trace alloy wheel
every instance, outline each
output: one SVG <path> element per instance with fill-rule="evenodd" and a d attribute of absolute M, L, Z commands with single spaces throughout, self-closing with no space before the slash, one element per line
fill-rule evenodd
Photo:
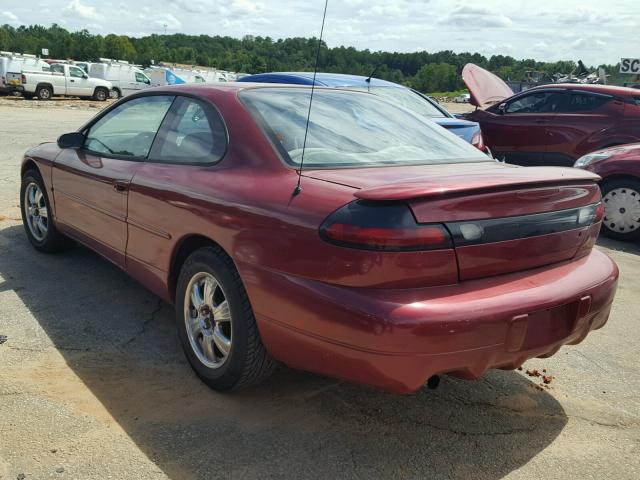
<path fill-rule="evenodd" d="M 221 367 L 226 361 L 229 356 L 232 346 L 232 316 L 227 298 L 218 280 L 211 273 L 199 272 L 192 277 L 185 292 L 184 307 L 184 319 L 187 333 L 192 350 L 200 362 L 207 367 L 214 369 Z"/>
<path fill-rule="evenodd" d="M 49 224 L 48 211 L 45 198 L 38 184 L 34 182 L 30 182 L 27 186 L 24 193 L 24 202 L 25 216 L 29 230 L 33 237 L 39 242 L 43 242 L 47 234 Z"/>

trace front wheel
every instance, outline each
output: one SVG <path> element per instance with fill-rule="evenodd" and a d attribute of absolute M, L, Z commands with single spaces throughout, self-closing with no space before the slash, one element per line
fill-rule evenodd
<path fill-rule="evenodd" d="M 27 170 L 23 176 L 21 186 L 21 212 L 25 231 L 29 241 L 37 250 L 49 253 L 60 251 L 65 249 L 72 245 L 72 241 L 58 231 L 52 218 L 50 204 L 41 175 L 37 170 Z"/>
<path fill-rule="evenodd" d="M 176 292 L 176 319 L 179 336 L 188 361 L 198 376 L 213 389 L 221 391 L 240 389 L 260 382 L 270 375 L 276 365 L 262 343 L 248 297 L 238 273 L 231 259 L 218 247 L 211 246 L 197 250 L 185 261 L 179 276 Z"/>
<path fill-rule="evenodd" d="M 606 181 L 601 185 L 603 201 L 605 208 L 605 212 L 603 222 L 603 234 L 611 238 L 624 241 L 635 241 L 640 240 L 640 180 L 632 177 L 626 177 L 612 180 Z"/>

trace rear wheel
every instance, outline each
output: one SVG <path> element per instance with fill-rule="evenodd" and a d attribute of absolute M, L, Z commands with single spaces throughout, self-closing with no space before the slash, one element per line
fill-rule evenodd
<path fill-rule="evenodd" d="M 63 250 L 73 244 L 71 240 L 58 231 L 51 215 L 50 204 L 41 175 L 37 170 L 27 170 L 23 176 L 21 186 L 21 212 L 26 234 L 31 244 L 38 250 L 51 253 Z"/>
<path fill-rule="evenodd" d="M 42 100 L 50 100 L 53 96 L 53 91 L 51 87 L 47 86 L 39 86 L 36 90 L 35 96 L 39 99 Z"/>
<path fill-rule="evenodd" d="M 120 90 L 116 88 L 113 88 L 109 93 L 109 98 L 114 99 L 118 99 L 122 97 Z"/>
<path fill-rule="evenodd" d="M 93 99 L 97 101 L 106 101 L 109 96 L 109 93 L 107 89 L 102 87 L 97 87 L 94 92 Z"/>
<path fill-rule="evenodd" d="M 260 382 L 270 375 L 275 365 L 261 341 L 251 306 L 238 273 L 230 258 L 218 247 L 206 247 L 196 251 L 185 261 L 179 276 L 176 293 L 176 322 L 182 345 L 189 362 L 196 373 L 204 382 L 214 389 L 221 391 L 244 388 Z"/>
<path fill-rule="evenodd" d="M 603 202 L 605 207 L 605 214 L 603 222 L 603 234 L 611 238 L 624 241 L 633 241 L 640 240 L 640 180 L 632 177 L 625 177 L 603 182 L 602 189 Z"/>

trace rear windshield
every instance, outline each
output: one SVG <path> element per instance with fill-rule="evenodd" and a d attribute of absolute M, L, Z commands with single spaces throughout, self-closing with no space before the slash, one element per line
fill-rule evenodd
<path fill-rule="evenodd" d="M 369 92 L 385 98 L 396 105 L 406 108 L 418 114 L 431 118 L 442 118 L 447 116 L 442 111 L 418 94 L 406 88 L 390 87 L 382 87 L 372 86 Z"/>
<path fill-rule="evenodd" d="M 469 144 L 440 126 L 405 109 L 396 106 L 373 94 L 331 89 L 315 89 L 304 156 L 304 168 L 359 167 L 367 166 L 433 164 L 491 161 L 491 159 Z M 294 166 L 299 166 L 301 161 L 311 89 L 301 88 L 256 88 L 240 92 L 240 98 L 287 162 Z"/>

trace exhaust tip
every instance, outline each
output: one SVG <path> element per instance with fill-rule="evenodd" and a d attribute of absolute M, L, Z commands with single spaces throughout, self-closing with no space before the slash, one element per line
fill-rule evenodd
<path fill-rule="evenodd" d="M 430 377 L 427 382 L 427 387 L 432 390 L 434 390 L 438 388 L 440 384 L 440 376 L 436 375 Z"/>

